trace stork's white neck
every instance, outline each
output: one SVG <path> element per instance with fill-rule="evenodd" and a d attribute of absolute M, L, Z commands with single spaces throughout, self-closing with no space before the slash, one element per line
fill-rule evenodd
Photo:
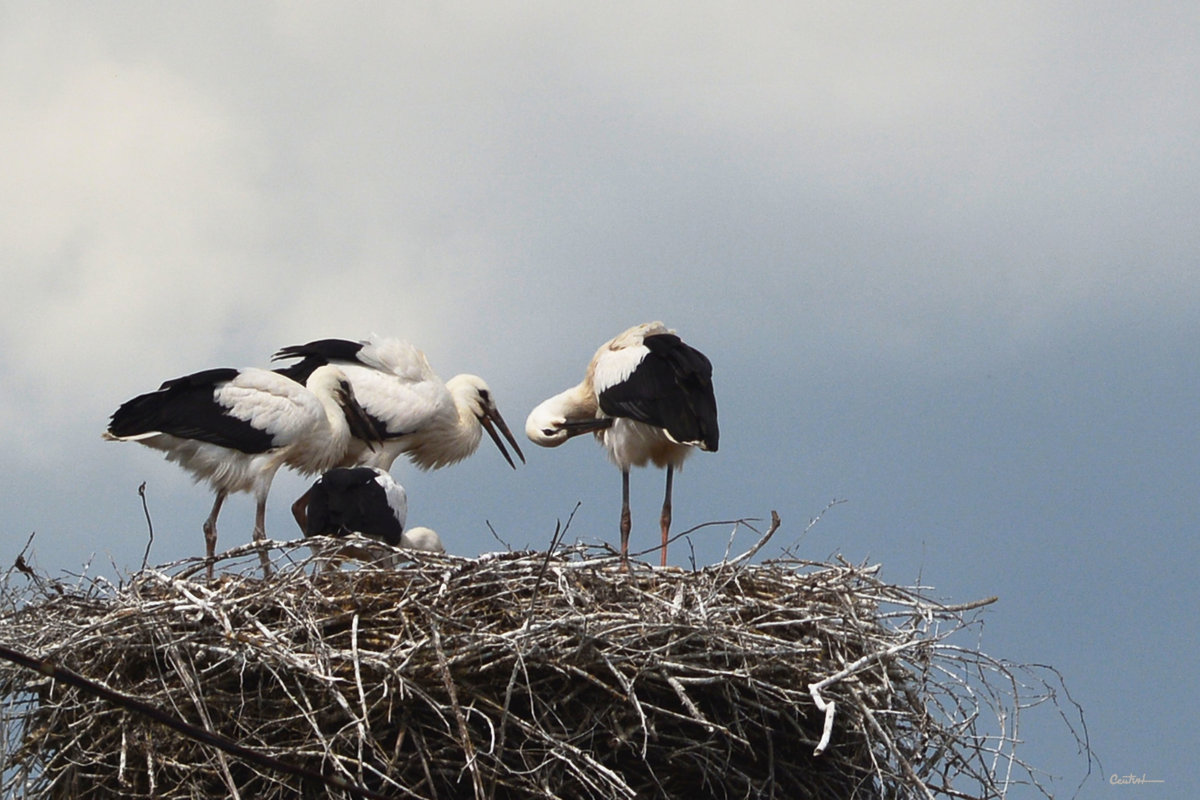
<path fill-rule="evenodd" d="M 351 439 L 351 433 L 342 405 L 338 402 L 337 394 L 345 380 L 343 373 L 335 366 L 327 365 L 314 370 L 306 382 L 306 386 L 320 405 L 324 413 L 324 422 L 314 422 L 314 428 L 304 440 L 305 444 L 301 447 L 308 462 L 302 469 L 308 474 L 320 473 L 338 465 L 345 454 Z"/>
<path fill-rule="evenodd" d="M 408 451 L 410 459 L 422 469 L 434 469 L 461 461 L 473 454 L 478 447 L 482 434 L 480 419 L 482 412 L 479 390 L 481 384 L 486 387 L 478 377 L 469 375 L 458 375 L 445 382 L 452 402 L 441 409 L 436 417 L 420 431 L 412 434 Z"/>

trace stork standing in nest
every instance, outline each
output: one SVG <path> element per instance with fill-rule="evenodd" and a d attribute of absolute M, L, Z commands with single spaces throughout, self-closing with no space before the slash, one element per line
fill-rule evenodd
<path fill-rule="evenodd" d="M 665 567 L 672 512 L 672 476 L 694 448 L 714 452 L 718 449 L 719 431 L 710 360 L 657 321 L 632 327 L 600 347 L 592 359 L 581 383 L 540 403 L 526 419 L 526 436 L 543 447 L 556 447 L 578 435 L 593 432 L 622 474 L 622 507 L 620 525 L 622 562 L 628 567 L 628 541 L 631 525 L 629 498 L 629 472 L 632 467 L 653 464 L 666 470 L 665 492 L 660 521 L 662 540 L 661 564 Z"/>
<path fill-rule="evenodd" d="M 302 383 L 274 371 L 254 368 L 244 369 L 220 368 L 199 372 L 164 382 L 157 391 L 140 395 L 122 404 L 112 415 L 104 439 L 136 442 L 165 452 L 167 459 L 178 463 L 198 481 L 206 481 L 216 494 L 211 511 L 203 525 L 208 577 L 212 581 L 218 516 L 228 493 L 252 492 L 257 502 L 253 538 L 257 543 L 265 540 L 265 508 L 274 474 L 285 464 L 304 474 L 322 473 L 343 460 L 351 440 L 378 441 L 378 434 L 357 401 L 345 375 L 335 366 L 325 366 L 310 372 Z M 266 550 L 259 550 L 265 574 L 271 570 Z"/>
<path fill-rule="evenodd" d="M 482 378 L 468 374 L 457 375 L 444 382 L 433 372 L 424 353 L 406 341 L 389 337 L 358 342 L 329 338 L 280 349 L 273 358 L 301 360 L 278 371 L 299 380 L 321 365 L 332 364 L 340 368 L 353 386 L 355 394 L 383 440 L 381 446 L 373 449 L 368 441 L 353 442 L 339 466 L 371 466 L 387 471 L 402 453 L 423 470 L 437 469 L 460 461 L 475 453 L 485 429 L 512 468 L 517 467 L 506 449 L 501 434 L 522 461 L 526 460 L 498 410 L 490 388 Z M 302 530 L 307 530 L 305 518 L 309 496 L 307 492 L 293 504 L 293 513 Z"/>

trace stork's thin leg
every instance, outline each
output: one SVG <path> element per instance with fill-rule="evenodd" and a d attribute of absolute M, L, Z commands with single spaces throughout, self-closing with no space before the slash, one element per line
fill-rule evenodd
<path fill-rule="evenodd" d="M 211 584 L 214 575 L 215 550 L 217 539 L 217 532 L 216 521 L 227 494 L 224 490 L 218 490 L 210 514 L 203 524 L 203 530 L 206 546 L 206 569 L 208 580 Z"/>
<path fill-rule="evenodd" d="M 629 470 L 622 470 L 622 495 L 623 501 L 620 522 L 621 544 L 621 558 L 622 564 L 627 571 L 629 570 L 628 557 L 628 543 L 631 527 L 631 515 L 629 497 Z"/>
<path fill-rule="evenodd" d="M 294 517 L 300 528 L 302 534 L 307 536 L 307 508 L 309 499 L 313 489 L 311 487 L 293 503 L 291 509 Z"/>
<path fill-rule="evenodd" d="M 253 534 L 253 538 L 256 543 L 263 543 L 266 539 L 265 528 L 266 496 L 259 498 L 257 505 L 255 524 Z M 272 573 L 270 561 L 266 547 L 264 546 L 259 548 L 259 555 L 265 577 L 269 577 Z"/>
<path fill-rule="evenodd" d="M 667 566 L 667 551 L 672 512 L 671 495 L 672 497 L 673 466 L 668 465 L 666 469 L 666 484 L 664 500 L 660 520 L 662 539 L 661 566 Z"/>

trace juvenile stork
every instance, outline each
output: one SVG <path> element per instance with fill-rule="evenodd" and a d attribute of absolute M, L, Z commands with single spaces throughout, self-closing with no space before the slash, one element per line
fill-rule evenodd
<path fill-rule="evenodd" d="M 673 474 L 695 447 L 712 453 L 718 450 L 719 431 L 710 360 L 658 321 L 633 326 L 599 348 L 589 364 L 583 382 L 540 403 L 526 419 L 526 436 L 543 447 L 557 447 L 574 436 L 592 432 L 622 473 L 621 560 L 628 567 L 628 540 L 631 524 L 629 500 L 629 470 L 650 463 L 666 469 L 666 486 L 660 521 L 662 540 L 661 564 L 665 567 L 670 524 Z"/>
<path fill-rule="evenodd" d="M 525 460 L 518 444 L 500 414 L 487 383 L 478 376 L 461 373 L 444 382 L 432 371 L 424 352 L 407 342 L 390 337 L 357 342 L 329 338 L 281 348 L 273 359 L 301 359 L 297 362 L 278 371 L 300 381 L 315 368 L 329 363 L 340 367 L 354 388 L 355 395 L 382 438 L 382 444 L 373 450 L 365 440 L 352 442 L 340 466 L 372 466 L 387 471 L 402 453 L 423 470 L 435 469 L 459 462 L 475 452 L 485 429 L 511 467 L 517 468 L 500 435 L 511 445 L 523 464 Z M 293 512 L 302 530 L 308 530 L 304 518 L 308 497 L 307 492 L 293 504 Z"/>
<path fill-rule="evenodd" d="M 377 467 L 354 467 L 330 469 L 316 481 L 309 493 L 305 536 L 343 537 L 355 533 L 398 547 L 444 553 L 444 548 L 437 534 L 429 528 L 417 527 L 406 529 L 407 515 L 407 497 L 404 488 L 393 480 L 389 473 Z"/>
<path fill-rule="evenodd" d="M 218 516 L 228 493 L 252 492 L 257 504 L 253 540 L 264 541 L 266 501 L 274 475 L 285 464 L 304 474 L 323 472 L 341 461 L 352 438 L 379 439 L 342 371 L 333 365 L 312 370 L 303 384 L 271 370 L 221 368 L 202 371 L 164 382 L 157 391 L 140 395 L 122 404 L 112 415 L 103 439 L 135 442 L 163 451 L 167 459 L 178 463 L 198 481 L 206 481 L 215 492 L 214 504 L 204 526 L 208 579 L 212 581 Z M 265 573 L 271 571 L 267 552 L 259 550 Z"/>

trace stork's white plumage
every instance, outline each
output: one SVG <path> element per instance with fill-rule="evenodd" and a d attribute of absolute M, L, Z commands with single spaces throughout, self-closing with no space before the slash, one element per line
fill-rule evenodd
<path fill-rule="evenodd" d="M 445 549 L 439 535 L 433 530 L 424 526 L 415 526 L 404 530 L 399 547 L 430 552 L 444 553 Z"/>
<path fill-rule="evenodd" d="M 540 403 L 526 419 L 526 436 L 543 447 L 556 447 L 576 435 L 592 432 L 622 473 L 621 553 L 626 565 L 631 518 L 629 504 L 629 472 L 631 467 L 652 464 L 666 469 L 666 486 L 660 522 L 662 537 L 661 564 L 666 566 L 673 475 L 694 448 L 716 452 L 719 436 L 711 363 L 702 353 L 687 345 L 659 321 L 633 326 L 599 348 L 589 364 L 583 382 Z"/>
<path fill-rule="evenodd" d="M 353 386 L 358 399 L 383 438 L 382 446 L 372 451 L 366 442 L 353 443 L 343 462 L 343 466 L 364 465 L 389 470 L 401 453 L 422 469 L 435 469 L 461 461 L 475 452 L 485 429 L 512 468 L 516 467 L 498 433 L 502 433 L 523 463 L 524 456 L 498 411 L 487 382 L 475 375 L 460 374 L 443 383 L 431 368 L 423 352 L 407 342 L 390 337 L 358 342 L 330 338 L 280 349 L 273 358 L 301 360 L 279 371 L 300 380 L 310 371 L 323 364 L 334 364 L 341 368 Z"/>
<path fill-rule="evenodd" d="M 203 526 L 210 581 L 217 536 L 216 521 L 225 498 L 229 493 L 250 492 L 255 496 L 257 505 L 253 537 L 256 542 L 265 539 L 265 511 L 267 496 L 275 473 L 285 464 L 304 474 L 323 472 L 341 461 L 354 434 L 372 439 L 371 424 L 355 400 L 353 390 L 339 368 L 330 365 L 312 371 L 302 384 L 277 372 L 260 369 L 211 369 L 164 382 L 158 390 L 128 400 L 113 413 L 104 439 L 137 442 L 162 451 L 200 481 L 206 481 L 216 493 L 213 507 Z M 259 551 L 265 571 L 270 571 L 266 551 Z"/>

